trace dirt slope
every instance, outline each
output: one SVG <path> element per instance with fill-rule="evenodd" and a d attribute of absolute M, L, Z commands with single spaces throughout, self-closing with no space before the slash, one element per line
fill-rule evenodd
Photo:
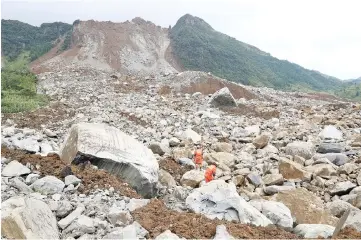
<path fill-rule="evenodd" d="M 33 63 L 33 67 L 44 71 L 72 64 L 86 65 L 100 70 L 117 71 L 128 74 L 134 74 L 141 75 L 173 72 L 177 72 L 174 66 L 179 69 L 175 60 L 172 56 L 172 52 L 169 50 L 170 40 L 168 36 L 168 29 L 163 28 L 140 18 L 136 18 L 131 21 L 127 21 L 122 23 L 104 22 L 100 22 L 92 20 L 86 21 L 81 21 L 74 25 L 72 36 L 72 44 L 70 49 L 52 58 L 47 57 L 39 60 Z"/>

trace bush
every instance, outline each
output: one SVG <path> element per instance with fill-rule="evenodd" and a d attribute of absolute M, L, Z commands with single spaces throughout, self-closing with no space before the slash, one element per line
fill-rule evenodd
<path fill-rule="evenodd" d="M 14 61 L 5 61 L 4 66 L 1 72 L 1 105 L 3 113 L 13 113 L 18 112 L 29 111 L 45 105 L 48 101 L 47 97 L 44 95 L 37 94 L 36 89 L 36 76 L 30 72 L 27 65 L 30 59 L 29 53 L 23 53 Z"/>

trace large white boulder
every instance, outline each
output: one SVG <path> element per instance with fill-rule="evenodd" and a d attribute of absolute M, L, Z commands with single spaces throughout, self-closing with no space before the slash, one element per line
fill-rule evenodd
<path fill-rule="evenodd" d="M 28 168 L 22 164 L 15 160 L 13 160 L 3 168 L 2 172 L 2 176 L 7 177 L 12 177 L 29 174 L 31 172 L 29 168 Z"/>
<path fill-rule="evenodd" d="M 55 216 L 50 209 L 47 204 L 39 200 L 31 198 L 13 197 L 1 203 L 1 228 L 2 236 L 8 239 L 59 239 L 59 233 Z"/>
<path fill-rule="evenodd" d="M 320 236 L 324 238 L 330 238 L 332 235 L 335 229 L 335 227 L 329 225 L 323 224 L 300 224 L 296 226 L 294 230 L 294 233 L 304 238 L 317 238 Z"/>
<path fill-rule="evenodd" d="M 327 125 L 329 126 L 325 126 L 325 128 L 319 133 L 319 137 L 324 140 L 328 139 L 337 140 L 342 140 L 342 132 L 336 128 L 336 127 L 332 125 Z"/>
<path fill-rule="evenodd" d="M 46 176 L 42 178 L 35 181 L 30 187 L 34 190 L 40 193 L 46 195 L 51 194 L 61 193 L 63 190 L 65 186 L 65 183 L 59 179 L 53 176 Z"/>
<path fill-rule="evenodd" d="M 76 158 L 77 161 L 85 156 L 92 164 L 97 166 L 101 169 L 104 169 L 113 174 L 120 177 L 129 183 L 137 192 L 145 197 L 153 197 L 156 193 L 156 187 L 158 180 L 158 176 L 159 166 L 157 161 L 151 150 L 130 136 L 116 128 L 104 124 L 80 123 L 72 126 L 60 152 L 60 156 L 63 161 L 70 163 Z"/>
<path fill-rule="evenodd" d="M 194 212 L 203 214 L 210 219 L 214 219 L 216 218 L 231 221 L 235 220 L 244 223 L 250 223 L 259 226 L 266 226 L 272 224 L 272 222 L 255 208 L 247 202 L 237 193 L 236 186 L 232 183 L 227 183 L 222 180 L 214 180 L 205 184 L 201 187 L 193 190 L 193 191 L 186 199 L 187 207 Z"/>

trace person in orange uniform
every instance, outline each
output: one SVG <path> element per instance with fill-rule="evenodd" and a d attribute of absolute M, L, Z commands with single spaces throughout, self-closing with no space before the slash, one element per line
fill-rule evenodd
<path fill-rule="evenodd" d="M 201 169 L 203 162 L 203 150 L 201 146 L 202 145 L 197 145 L 196 149 L 193 156 L 193 160 L 196 166 L 196 169 Z"/>
<path fill-rule="evenodd" d="M 207 183 L 213 180 L 215 176 L 216 172 L 216 167 L 215 165 L 211 165 L 206 169 L 205 174 L 205 182 Z"/>

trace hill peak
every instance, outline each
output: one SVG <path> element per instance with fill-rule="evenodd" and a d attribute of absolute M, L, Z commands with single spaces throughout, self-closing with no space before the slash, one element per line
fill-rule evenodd
<path fill-rule="evenodd" d="M 213 29 L 207 22 L 200 18 L 192 15 L 190 14 L 186 14 L 180 18 L 177 22 L 177 24 L 184 24 L 188 25 L 204 27 L 209 29 L 213 30 Z"/>

